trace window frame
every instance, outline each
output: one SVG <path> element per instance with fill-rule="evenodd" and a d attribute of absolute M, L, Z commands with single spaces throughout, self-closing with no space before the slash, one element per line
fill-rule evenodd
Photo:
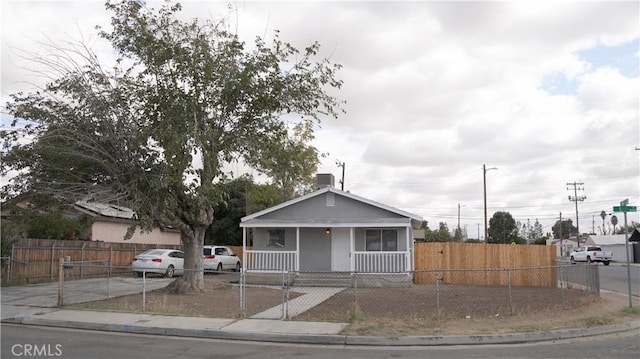
<path fill-rule="evenodd" d="M 266 248 L 286 248 L 286 241 L 285 230 L 281 228 L 275 228 L 273 229 L 267 229 L 267 241 Z"/>
<path fill-rule="evenodd" d="M 366 228 L 365 233 L 364 250 L 367 252 L 398 252 L 398 232 L 399 232 L 397 228 Z M 387 236 L 392 233 L 393 235 L 393 246 L 389 246 L 389 242 L 392 240 Z M 374 233 L 378 235 L 371 236 L 369 235 Z"/>

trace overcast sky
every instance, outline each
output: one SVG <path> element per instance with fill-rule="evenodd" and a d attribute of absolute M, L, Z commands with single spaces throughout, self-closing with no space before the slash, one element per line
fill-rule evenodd
<path fill-rule="evenodd" d="M 452 231 L 458 226 L 458 205 L 461 225 L 471 239 L 483 235 L 483 164 L 492 169 L 486 172 L 488 216 L 497 211 L 507 211 L 520 222 L 539 220 L 547 233 L 560 214 L 576 222 L 575 204 L 567 198 L 575 192 L 567 183 L 584 183 L 577 195 L 587 198 L 578 204 L 580 232 L 601 231 L 600 211 L 612 212 L 612 207 L 627 197 L 634 206 L 640 201 L 640 132 L 640 2 L 562 2 L 554 1 L 468 2 L 307 2 L 235 2 L 231 18 L 241 37 L 250 43 L 256 35 L 272 39 L 273 29 L 281 30 L 281 38 L 301 48 L 317 40 L 322 44 L 321 55 L 344 66 L 337 76 L 345 82 L 337 96 L 346 101 L 346 113 L 337 119 L 325 119 L 317 130 L 315 145 L 322 152 L 329 153 L 318 172 L 335 174 L 337 188 L 342 173 L 335 161 L 345 162 L 345 190 L 422 216 L 433 229 L 445 221 Z M 87 40 L 99 54 L 110 56 L 109 48 L 95 39 L 94 25 L 108 26 L 110 16 L 100 1 L 4 1 L 2 5 L 2 104 L 14 91 L 29 90 L 38 79 L 21 69 L 20 51 L 38 51 L 38 41 Z M 216 19 L 230 14 L 226 2 L 184 1 L 183 17 L 205 16 Z M 629 213 L 628 221 L 639 221 L 638 213 Z M 147 1 L 147 7 L 158 7 L 160 3 Z"/>

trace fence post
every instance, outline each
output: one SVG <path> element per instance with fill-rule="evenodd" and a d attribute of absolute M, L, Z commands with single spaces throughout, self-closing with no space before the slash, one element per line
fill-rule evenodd
<path fill-rule="evenodd" d="M 84 251 L 85 243 L 83 243 L 81 247 L 81 258 L 80 275 L 80 279 L 84 278 L 83 277 L 84 258 Z"/>
<path fill-rule="evenodd" d="M 8 278 L 10 282 L 12 279 L 12 265 L 14 258 L 15 252 L 14 250 L 15 246 L 15 242 L 11 247 L 11 256 L 9 261 L 8 274 Z"/>
<path fill-rule="evenodd" d="M 559 280 L 561 296 L 561 304 L 563 309 L 566 309 L 565 297 L 564 288 L 565 287 L 563 279 L 563 267 L 561 266 L 558 267 Z"/>
<path fill-rule="evenodd" d="M 245 316 L 244 296 L 245 276 L 245 275 L 244 271 L 241 267 L 240 274 L 240 279 L 239 286 L 240 294 L 239 292 L 240 300 L 240 312 L 242 317 L 244 318 Z"/>
<path fill-rule="evenodd" d="M 142 295 L 142 310 L 145 311 L 146 311 L 146 270 L 143 270 L 143 282 L 142 288 L 143 286 Z"/>
<path fill-rule="evenodd" d="M 435 276 L 436 294 L 436 303 L 437 311 L 440 312 L 440 300 L 439 281 L 440 281 L 439 276 L 439 272 L 437 271 L 435 271 Z"/>
<path fill-rule="evenodd" d="M 61 256 L 59 259 L 58 270 L 58 292 L 57 305 L 59 306 L 63 306 L 64 302 L 64 257 Z"/>
<path fill-rule="evenodd" d="M 54 264 L 55 246 L 55 244 L 52 244 L 51 254 L 51 258 L 50 275 L 50 279 L 52 282 L 55 269 Z"/>
<path fill-rule="evenodd" d="M 108 273 L 109 277 L 111 276 L 111 272 L 113 263 L 112 255 L 113 257 L 113 245 L 111 242 L 110 247 L 109 265 Z"/>
<path fill-rule="evenodd" d="M 509 301 L 509 306 L 510 304 L 509 310 L 510 308 L 509 313 L 511 315 L 513 315 L 513 307 L 512 294 L 511 281 L 511 277 L 512 269 L 510 268 L 506 271 L 508 271 L 508 283 Z"/>
<path fill-rule="evenodd" d="M 31 256 L 31 247 L 27 247 L 27 259 L 26 263 L 27 267 L 27 283 L 29 283 L 31 279 L 31 260 L 30 262 Z"/>

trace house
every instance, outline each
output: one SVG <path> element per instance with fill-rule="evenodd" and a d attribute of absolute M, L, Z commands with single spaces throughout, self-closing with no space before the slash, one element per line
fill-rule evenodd
<path fill-rule="evenodd" d="M 281 271 L 308 272 L 408 273 L 414 270 L 413 256 L 414 230 L 420 229 L 422 217 L 335 188 L 333 174 L 318 174 L 316 191 L 242 218 L 240 225 L 243 230 L 243 266 L 246 271 L 276 272 Z M 252 237 L 253 247 L 247 250 L 248 236 Z"/>
<path fill-rule="evenodd" d="M 578 243 L 577 238 L 573 238 L 565 239 L 547 239 L 547 245 L 552 245 L 556 246 L 557 257 L 564 258 L 568 258 L 571 251 L 578 247 Z"/>
<path fill-rule="evenodd" d="M 593 245 L 601 247 L 603 250 L 613 252 L 613 260 L 619 262 L 626 262 L 627 258 L 627 254 L 625 252 L 625 246 L 626 240 L 624 234 L 619 234 L 615 235 L 589 235 L 586 240 L 586 245 Z M 632 247 L 630 245 L 626 247 L 629 248 L 629 258 L 630 262 L 634 262 L 634 259 Z"/>
<path fill-rule="evenodd" d="M 180 236 L 180 231 L 170 228 L 154 228 L 150 233 L 142 233 L 138 229 L 129 240 L 125 241 L 124 238 L 131 224 L 135 214 L 131 209 L 116 205 L 92 201 L 77 201 L 73 205 L 64 207 L 64 215 L 71 218 L 76 218 L 84 216 L 91 218 L 92 225 L 87 232 L 79 234 L 80 238 L 88 240 L 106 242 L 119 243 L 167 245 L 181 245 Z M 31 206 L 30 195 L 20 195 L 3 204 L 0 213 L 2 220 L 8 220 L 13 216 L 15 211 L 25 210 Z"/>
<path fill-rule="evenodd" d="M 125 240 L 124 238 L 130 226 L 135 214 L 131 209 L 116 205 L 90 201 L 78 201 L 74 203 L 73 208 L 83 214 L 92 218 L 93 222 L 89 232 L 87 238 L 94 241 L 112 242 L 119 243 L 138 243 L 162 245 L 180 245 L 180 231 L 169 228 L 154 228 L 151 232 L 147 233 L 141 232 L 138 228 L 129 240 Z"/>

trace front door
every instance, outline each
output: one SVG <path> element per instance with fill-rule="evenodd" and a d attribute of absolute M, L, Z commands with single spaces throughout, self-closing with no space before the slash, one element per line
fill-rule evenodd
<path fill-rule="evenodd" d="M 332 228 L 331 233 L 331 264 L 332 271 L 343 272 L 351 272 L 350 263 L 350 228 Z"/>

